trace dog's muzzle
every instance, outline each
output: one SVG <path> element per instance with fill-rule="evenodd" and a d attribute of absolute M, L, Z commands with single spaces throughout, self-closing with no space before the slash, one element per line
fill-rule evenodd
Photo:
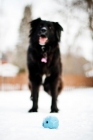
<path fill-rule="evenodd" d="M 47 42 L 48 41 L 47 34 L 47 28 L 46 27 L 42 27 L 39 33 L 39 44 L 42 46 L 44 46 Z M 43 48 L 44 47 L 42 47 L 42 48 Z"/>

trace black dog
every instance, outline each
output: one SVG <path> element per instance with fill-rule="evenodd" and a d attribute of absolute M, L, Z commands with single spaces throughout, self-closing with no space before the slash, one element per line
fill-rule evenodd
<path fill-rule="evenodd" d="M 44 88 L 45 91 L 49 93 L 52 97 L 51 108 L 51 112 L 58 112 L 57 103 L 57 97 L 60 92 L 62 88 L 62 79 L 61 81 L 62 75 L 62 70 L 61 57 L 58 42 L 59 44 L 61 33 L 61 32 L 63 29 L 59 24 L 58 22 L 53 22 L 42 20 L 39 18 L 35 20 L 34 20 L 29 24 L 31 24 L 30 39 L 30 44 L 28 49 L 27 58 L 27 62 L 29 74 L 29 86 L 31 90 L 31 97 L 33 101 L 33 105 L 29 112 L 37 112 L 38 106 L 38 100 L 39 88 L 42 83 L 42 77 L 45 73 L 46 77 L 46 78 L 43 84 Z"/>

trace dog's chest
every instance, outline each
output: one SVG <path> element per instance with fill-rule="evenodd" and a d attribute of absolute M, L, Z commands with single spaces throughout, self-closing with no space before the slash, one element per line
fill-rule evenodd
<path fill-rule="evenodd" d="M 47 63 L 45 63 L 41 62 L 41 73 L 44 74 L 49 75 L 51 72 L 52 60 L 52 56 L 50 57 L 48 57 L 48 59 Z"/>
<path fill-rule="evenodd" d="M 42 64 L 41 67 L 41 72 L 42 74 L 46 74 L 46 75 L 50 74 L 50 66 L 49 68 L 48 64 Z"/>

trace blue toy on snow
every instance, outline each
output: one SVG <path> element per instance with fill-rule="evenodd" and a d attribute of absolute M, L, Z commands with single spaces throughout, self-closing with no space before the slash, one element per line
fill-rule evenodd
<path fill-rule="evenodd" d="M 43 121 L 42 126 L 45 128 L 53 129 L 57 129 L 59 125 L 59 119 L 58 121 L 57 117 L 53 116 L 50 116 L 46 117 Z"/>

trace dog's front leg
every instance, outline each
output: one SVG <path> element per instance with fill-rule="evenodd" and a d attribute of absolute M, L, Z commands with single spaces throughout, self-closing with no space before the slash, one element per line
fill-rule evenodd
<path fill-rule="evenodd" d="M 32 91 L 31 89 L 32 93 L 32 99 L 33 103 L 32 108 L 28 111 L 31 112 L 37 112 L 38 106 L 38 101 L 39 87 L 36 85 L 32 84 Z"/>
<path fill-rule="evenodd" d="M 57 102 L 58 90 L 58 84 L 59 74 L 57 71 L 55 74 L 55 70 L 54 72 L 52 72 L 51 76 L 47 79 L 49 79 L 50 87 L 50 91 L 52 99 L 51 102 L 51 113 L 56 112 L 58 112 L 59 111 L 57 106 Z"/>
<path fill-rule="evenodd" d="M 38 110 L 38 99 L 39 93 L 39 89 L 41 82 L 41 78 L 39 77 L 35 77 L 35 80 L 37 81 L 33 81 L 31 82 L 31 86 L 32 100 L 33 101 L 32 108 L 28 111 L 31 112 L 37 112 Z"/>
<path fill-rule="evenodd" d="M 53 82 L 52 81 L 50 88 L 51 86 L 50 90 L 51 88 L 51 94 L 52 98 L 51 105 L 51 113 L 56 112 L 58 112 L 59 111 L 57 105 L 57 94 L 58 96 L 57 91 L 58 93 L 57 85 L 57 81 Z"/>

